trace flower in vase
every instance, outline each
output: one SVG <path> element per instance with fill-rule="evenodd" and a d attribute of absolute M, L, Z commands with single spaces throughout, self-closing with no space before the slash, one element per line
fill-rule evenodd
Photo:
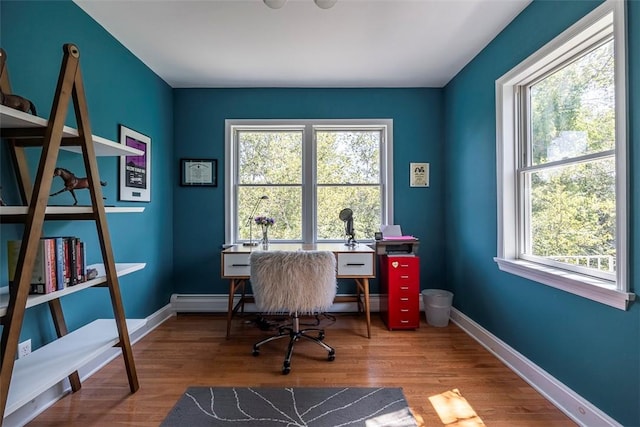
<path fill-rule="evenodd" d="M 275 219 L 270 217 L 263 216 L 259 216 L 254 219 L 255 223 L 259 225 L 264 229 L 274 225 L 275 221 Z"/>

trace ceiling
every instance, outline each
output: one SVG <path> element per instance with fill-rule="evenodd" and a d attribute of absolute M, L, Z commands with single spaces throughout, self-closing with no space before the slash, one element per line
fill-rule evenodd
<path fill-rule="evenodd" d="M 532 0 L 339 0 L 331 9 L 321 9 L 311 0 L 289 0 L 281 9 L 270 9 L 260 0 L 73 0 L 87 13 L 173 88 L 223 87 L 443 87 L 509 23 Z"/>

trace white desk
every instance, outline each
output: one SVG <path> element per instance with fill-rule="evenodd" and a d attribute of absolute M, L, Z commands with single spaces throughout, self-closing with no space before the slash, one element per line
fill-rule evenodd
<path fill-rule="evenodd" d="M 356 296 L 336 296 L 334 302 L 357 302 L 359 312 L 365 313 L 367 328 L 367 338 L 371 337 L 370 305 L 369 300 L 369 278 L 375 278 L 375 250 L 364 244 L 359 244 L 354 247 L 349 247 L 340 243 L 299 244 L 273 243 L 266 250 L 259 246 L 254 247 L 239 245 L 235 245 L 223 251 L 221 258 L 222 278 L 230 280 L 227 320 L 227 336 L 229 340 L 232 316 L 239 310 L 244 311 L 244 303 L 252 301 L 254 297 L 245 295 L 245 286 L 250 277 L 250 269 L 249 258 L 252 251 L 309 250 L 332 251 L 336 256 L 337 266 L 337 278 L 351 278 L 356 281 Z M 242 290 L 240 300 L 234 305 L 234 298 L 238 289 Z"/>

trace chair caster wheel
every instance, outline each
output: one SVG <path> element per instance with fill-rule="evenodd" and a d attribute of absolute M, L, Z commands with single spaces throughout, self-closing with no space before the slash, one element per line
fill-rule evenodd
<path fill-rule="evenodd" d="M 333 351 L 329 352 L 328 357 L 328 361 L 334 361 L 335 359 L 335 351 L 331 350 Z"/>
<path fill-rule="evenodd" d="M 290 365 L 286 363 L 285 363 L 282 369 L 282 374 L 285 375 L 289 374 L 291 370 Z"/>
<path fill-rule="evenodd" d="M 325 336 L 326 335 L 322 332 L 321 331 L 318 335 L 318 340 L 322 341 L 323 339 L 324 341 Z"/>
<path fill-rule="evenodd" d="M 260 353 L 260 351 L 256 348 L 254 348 L 252 354 L 254 356 L 258 356 Z"/>

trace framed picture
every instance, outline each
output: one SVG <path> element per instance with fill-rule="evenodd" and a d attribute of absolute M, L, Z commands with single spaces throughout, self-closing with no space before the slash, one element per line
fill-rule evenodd
<path fill-rule="evenodd" d="M 410 163 L 410 187 L 429 187 L 429 163 Z"/>
<path fill-rule="evenodd" d="M 142 151 L 142 154 L 137 156 L 124 156 L 120 157 L 119 185 L 119 200 L 124 201 L 130 201 L 151 202 L 151 138 L 124 126 L 120 124 L 120 143 L 125 145 Z"/>
<path fill-rule="evenodd" d="M 180 186 L 208 186 L 217 187 L 217 159 L 180 159 L 181 177 Z"/>

